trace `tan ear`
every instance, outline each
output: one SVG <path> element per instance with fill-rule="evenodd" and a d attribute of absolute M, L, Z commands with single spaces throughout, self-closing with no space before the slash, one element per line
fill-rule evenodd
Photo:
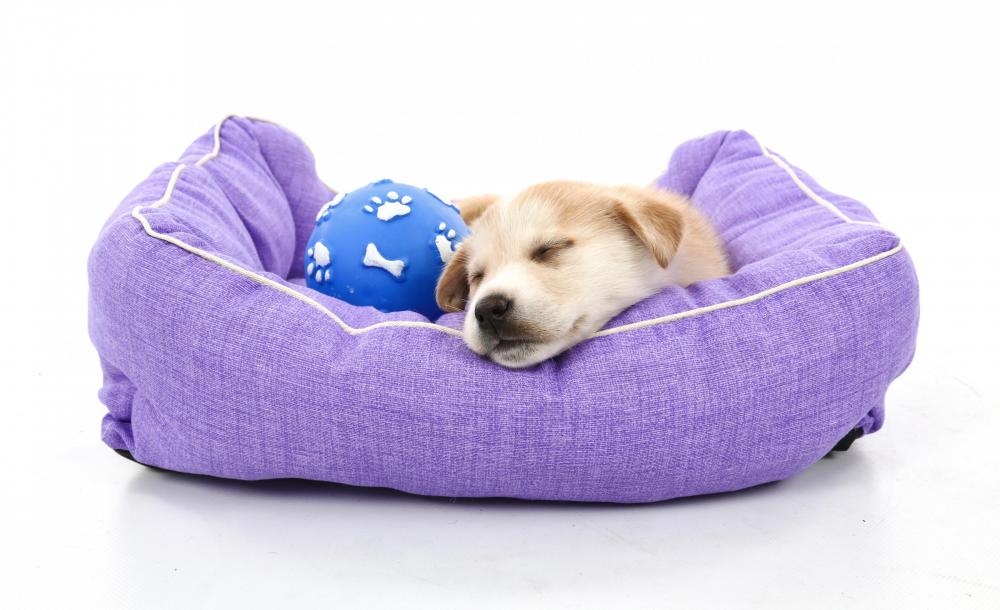
<path fill-rule="evenodd" d="M 670 204 L 668 194 L 642 189 L 623 189 L 619 191 L 620 199 L 613 204 L 616 215 L 636 236 L 649 251 L 660 266 L 666 268 L 676 253 L 683 235 L 684 223 L 682 214 Z"/>
<path fill-rule="evenodd" d="M 488 195 L 479 195 L 465 198 L 455 202 L 459 209 L 462 217 L 466 224 L 471 226 L 473 222 L 479 218 L 489 207 L 499 200 L 499 196 L 486 194 Z"/>
<path fill-rule="evenodd" d="M 438 306 L 446 312 L 455 312 L 464 310 L 469 294 L 469 288 L 467 270 L 467 264 L 468 258 L 466 250 L 460 243 L 456 250 L 439 278 L 435 295 Z"/>

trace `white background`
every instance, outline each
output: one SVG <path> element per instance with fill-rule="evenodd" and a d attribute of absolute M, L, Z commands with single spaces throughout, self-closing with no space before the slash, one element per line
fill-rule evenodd
<path fill-rule="evenodd" d="M 203 3 L 0 3 L 0 232 L 3 408 L 0 465 L 0 607 L 547 607 L 1000 607 L 1000 383 L 997 369 L 998 77 L 997 16 L 956 1 L 934 10 L 909 2 L 896 9 L 866 3 L 666 3 L 547 6 L 501 2 L 428 7 L 271 1 L 210 5 Z M 125 461 L 100 444 L 99 363 L 86 335 L 86 255 L 107 215 L 131 188 L 228 112 L 269 118 L 298 132 L 311 145 L 326 183 L 347 189 L 384 176 L 418 182 L 451 196 L 512 189 L 548 177 L 642 183 L 657 175 L 678 143 L 717 129 L 747 128 L 831 189 L 865 201 L 901 236 L 917 266 L 923 292 L 918 357 L 889 392 L 886 429 L 788 481 L 740 493 L 633 507 L 427 498 L 317 484 L 237 484 L 158 473 Z"/>

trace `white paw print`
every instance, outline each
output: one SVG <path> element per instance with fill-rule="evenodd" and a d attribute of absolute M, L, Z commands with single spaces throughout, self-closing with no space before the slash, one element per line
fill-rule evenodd
<path fill-rule="evenodd" d="M 454 240 L 457 235 L 456 231 L 447 227 L 446 223 L 442 222 L 437 227 L 437 234 L 434 241 L 435 245 L 438 249 L 439 255 L 443 263 L 447 264 L 453 256 L 455 247 Z"/>
<path fill-rule="evenodd" d="M 331 261 L 330 251 L 321 241 L 317 241 L 314 245 L 314 247 L 307 250 L 307 255 L 309 262 L 306 268 L 306 276 L 314 279 L 316 283 L 322 283 L 331 281 L 331 272 L 329 268 Z"/>
<path fill-rule="evenodd" d="M 399 216 L 403 216 L 410 213 L 409 205 L 412 201 L 412 197 L 405 195 L 400 198 L 399 194 L 395 191 L 390 191 L 385 194 L 385 199 L 375 196 L 371 197 L 368 204 L 363 207 L 366 213 L 375 213 L 378 219 L 387 222 Z"/>
<path fill-rule="evenodd" d="M 324 204 L 318 212 L 316 218 L 316 224 L 319 224 L 330 216 L 330 209 L 340 204 L 346 195 L 343 192 L 336 195 L 334 199 Z"/>

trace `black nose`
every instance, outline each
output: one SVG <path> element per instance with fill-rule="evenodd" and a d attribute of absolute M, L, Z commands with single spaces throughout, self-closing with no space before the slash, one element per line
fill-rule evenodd
<path fill-rule="evenodd" d="M 499 335 L 506 321 L 506 317 L 512 308 L 513 304 L 511 300 L 505 296 L 500 294 L 491 294 L 480 299 L 475 308 L 475 316 L 479 327 L 482 331 L 489 332 Z"/>

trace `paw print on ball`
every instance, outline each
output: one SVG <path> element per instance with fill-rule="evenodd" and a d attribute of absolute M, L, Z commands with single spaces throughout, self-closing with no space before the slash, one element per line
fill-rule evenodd
<path fill-rule="evenodd" d="M 409 205 L 412 201 L 412 197 L 405 195 L 401 197 L 396 191 L 388 191 L 383 198 L 376 196 L 371 197 L 368 204 L 363 207 L 366 213 L 374 213 L 378 219 L 387 222 L 397 217 L 406 215 L 410 213 Z"/>
<path fill-rule="evenodd" d="M 453 256 L 455 247 L 454 239 L 458 236 L 454 229 L 449 229 L 445 222 L 441 222 L 437 228 L 437 234 L 435 237 L 434 243 L 437 248 L 440 257 L 443 263 L 447 264 Z"/>
<path fill-rule="evenodd" d="M 312 278 L 317 283 L 329 282 L 331 279 L 331 273 L 329 267 L 331 260 L 330 251 L 321 241 L 317 241 L 313 247 L 307 250 L 307 257 L 308 263 L 306 269 L 306 276 Z"/>
<path fill-rule="evenodd" d="M 338 193 L 335 198 L 321 207 L 316 216 L 316 225 L 329 218 L 330 214 L 330 210 L 340 204 L 343 200 L 345 196 L 345 193 Z"/>

